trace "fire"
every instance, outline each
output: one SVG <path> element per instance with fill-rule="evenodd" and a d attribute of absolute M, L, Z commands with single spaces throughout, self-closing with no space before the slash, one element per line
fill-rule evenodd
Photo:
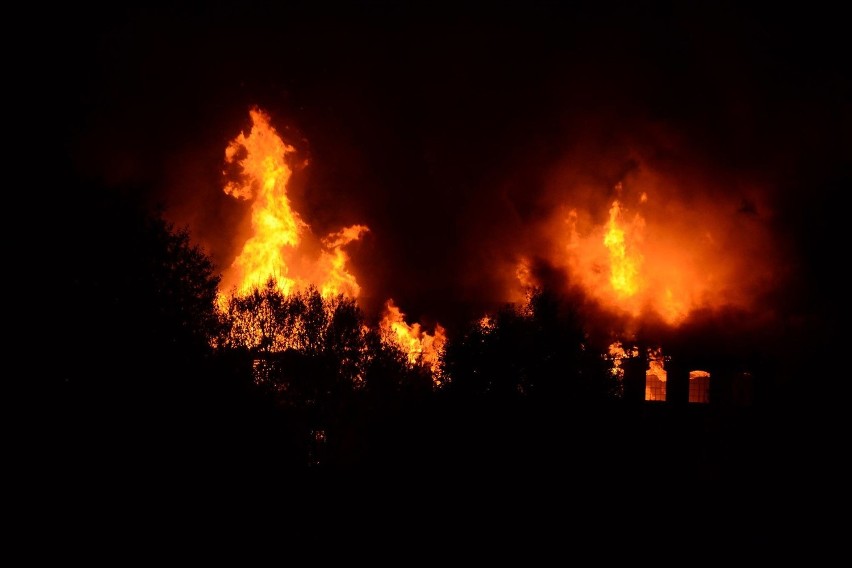
<path fill-rule="evenodd" d="M 645 371 L 645 400 L 666 400 L 666 392 L 667 372 L 665 368 L 665 362 L 668 357 L 664 355 L 661 347 L 647 348 L 644 351 L 647 363 Z M 625 379 L 624 360 L 640 357 L 640 349 L 637 345 L 626 346 L 620 341 L 615 341 L 608 346 L 608 351 L 603 357 L 613 363 L 610 369 L 610 374 L 621 382 Z"/>
<path fill-rule="evenodd" d="M 327 267 L 328 279 L 321 286 L 320 290 L 323 296 L 335 295 L 341 293 L 356 298 L 360 292 L 360 288 L 354 276 L 345 269 L 349 258 L 342 247 L 353 241 L 360 239 L 363 234 L 370 229 L 364 225 L 354 225 L 328 235 L 322 242 L 328 249 L 322 253 L 322 263 Z"/>
<path fill-rule="evenodd" d="M 271 124 L 267 114 L 256 108 L 250 111 L 252 126 L 248 134 L 243 132 L 230 142 L 225 151 L 225 162 L 238 170 L 237 180 L 225 184 L 224 192 L 238 199 L 251 200 L 251 234 L 223 277 L 221 289 L 236 298 L 270 286 L 286 298 L 292 298 L 303 290 L 314 288 L 324 299 L 341 295 L 355 299 L 362 289 L 348 266 L 350 259 L 344 248 L 371 230 L 365 225 L 356 224 L 331 233 L 319 240 L 314 236 L 309 225 L 293 207 L 288 194 L 288 185 L 293 171 L 290 165 L 295 151 L 294 147 L 284 142 Z M 422 365 L 431 371 L 437 387 L 441 384 L 440 360 L 446 340 L 444 327 L 436 325 L 433 335 L 424 331 L 419 323 L 408 324 L 392 300 L 388 300 L 380 326 L 381 340 L 400 349 L 412 364 Z M 236 335 L 247 345 L 258 344 L 264 336 L 257 328 L 257 321 L 236 322 Z M 299 347 L 298 338 L 289 336 L 287 330 L 276 335 L 270 343 L 272 351 Z M 219 303 L 224 312 L 228 307 L 229 297 L 220 291 Z M 264 322 L 264 312 L 254 318 Z"/>
<path fill-rule="evenodd" d="M 628 238 L 627 231 L 620 221 L 621 211 L 621 206 L 618 200 L 613 202 L 609 215 L 609 220 L 604 238 L 604 244 L 609 251 L 610 261 L 610 283 L 617 294 L 629 297 L 634 296 L 640 289 L 639 274 L 642 258 L 641 254 L 637 252 L 633 241 Z M 636 225 L 641 228 L 642 220 L 638 216 Z"/>
<path fill-rule="evenodd" d="M 689 372 L 689 382 L 688 401 L 691 403 L 705 403 L 710 402 L 710 373 L 702 370 L 693 370 Z"/>
<path fill-rule="evenodd" d="M 225 193 L 239 199 L 253 199 L 251 210 L 251 234 L 230 267 L 223 275 L 222 290 L 236 289 L 237 293 L 243 294 L 264 285 L 271 277 L 282 294 L 288 295 L 297 289 L 312 285 L 316 286 L 324 296 L 342 294 L 355 298 L 361 292 L 355 276 L 347 269 L 348 256 L 342 248 L 358 239 L 370 229 L 363 225 L 354 225 L 330 234 L 319 241 L 319 256 L 314 252 L 317 248 L 310 227 L 293 207 L 288 194 L 288 185 L 293 171 L 290 162 L 295 151 L 294 147 L 284 142 L 270 123 L 270 116 L 256 108 L 250 111 L 252 126 L 248 134 L 240 133 L 225 149 L 225 163 L 239 169 L 238 179 L 227 183 L 224 188 Z"/>
<path fill-rule="evenodd" d="M 622 342 L 617 341 L 612 343 L 608 347 L 608 351 L 606 355 L 604 355 L 605 359 L 612 361 L 612 366 L 610 370 L 610 373 L 619 380 L 623 380 L 624 376 L 623 360 L 630 357 L 638 356 L 638 351 L 634 348 L 629 351 L 624 348 Z"/>
<path fill-rule="evenodd" d="M 424 331 L 419 323 L 410 324 L 406 323 L 404 315 L 391 298 L 385 303 L 385 313 L 380 323 L 380 331 L 383 341 L 397 346 L 407 355 L 409 363 L 413 365 L 423 365 L 431 369 L 436 387 L 442 383 L 440 364 L 446 341 L 445 330 L 440 324 L 436 324 L 434 334 Z"/>
<path fill-rule="evenodd" d="M 654 375 L 660 382 L 666 382 L 667 378 L 667 374 L 664 363 L 665 357 L 663 356 L 661 348 L 648 349 L 648 368 L 647 375 Z"/>
<path fill-rule="evenodd" d="M 778 281 L 777 273 L 781 268 L 772 260 L 778 256 L 771 240 L 768 210 L 745 206 L 746 197 L 719 198 L 697 181 L 682 178 L 670 179 L 657 172 L 639 170 L 625 181 L 614 186 L 613 196 L 603 201 L 587 197 L 588 207 L 562 196 L 550 220 L 539 226 L 539 240 L 534 240 L 535 257 L 567 275 L 568 281 L 606 310 L 616 315 L 660 321 L 674 327 L 682 325 L 695 311 L 728 307 L 752 309 L 760 297 Z M 519 288 L 528 288 L 531 276 L 528 266 L 529 250 L 520 250 L 514 277 Z M 583 188 L 578 188 L 577 195 L 583 195 Z"/>
<path fill-rule="evenodd" d="M 645 220 L 639 213 L 631 214 L 620 199 L 611 201 L 605 225 L 591 229 L 590 234 L 584 235 L 580 229 L 584 219 L 578 209 L 571 209 L 565 218 L 562 233 L 556 238 L 566 243 L 559 258 L 555 259 L 557 264 L 563 264 L 588 293 L 615 311 L 625 312 L 635 317 L 642 313 L 650 292 L 650 282 L 646 274 L 649 268 L 645 261 L 644 250 L 646 226 Z M 528 287 L 528 274 L 522 279 L 518 268 L 518 279 L 523 287 Z M 647 201 L 647 195 L 642 194 L 641 203 Z M 672 323 L 678 318 L 675 314 L 671 314 Z M 620 183 L 615 189 L 620 193 L 622 189 Z"/>
<path fill-rule="evenodd" d="M 662 348 L 648 348 L 648 368 L 646 372 L 646 379 L 645 400 L 654 401 L 666 401 L 666 391 L 667 373 L 664 362 L 665 358 L 662 353 Z"/>
<path fill-rule="evenodd" d="M 496 322 L 494 317 L 489 315 L 483 315 L 478 321 L 478 326 L 481 331 L 486 334 L 493 333 L 496 329 Z"/>

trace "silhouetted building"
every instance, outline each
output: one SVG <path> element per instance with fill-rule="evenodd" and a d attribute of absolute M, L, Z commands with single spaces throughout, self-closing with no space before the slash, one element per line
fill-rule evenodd
<path fill-rule="evenodd" d="M 667 389 L 667 394 L 666 401 L 672 404 L 685 405 L 689 399 L 690 380 L 689 382 L 690 372 L 688 366 L 675 358 L 669 358 L 666 363 Z"/>
<path fill-rule="evenodd" d="M 755 383 L 752 373 L 745 371 L 735 373 L 732 377 L 731 386 L 731 403 L 735 406 L 743 407 L 752 405 L 754 401 Z"/>
<path fill-rule="evenodd" d="M 646 390 L 646 382 L 647 360 L 643 354 L 623 359 L 622 364 L 624 371 L 623 379 L 624 393 L 624 400 L 631 402 L 640 402 L 645 400 Z"/>

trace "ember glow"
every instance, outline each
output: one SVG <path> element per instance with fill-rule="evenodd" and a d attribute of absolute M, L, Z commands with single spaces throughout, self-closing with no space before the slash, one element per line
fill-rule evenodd
<path fill-rule="evenodd" d="M 625 358 L 638 357 L 639 353 L 637 346 L 625 348 L 621 341 L 616 341 L 609 345 L 607 354 L 603 355 L 606 359 L 612 362 L 612 366 L 610 370 L 611 374 L 620 381 L 624 379 L 624 371 L 623 362 Z"/>

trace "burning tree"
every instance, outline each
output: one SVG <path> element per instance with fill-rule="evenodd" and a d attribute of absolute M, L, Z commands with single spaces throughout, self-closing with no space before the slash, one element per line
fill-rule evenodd
<path fill-rule="evenodd" d="M 231 296 L 226 302 L 224 332 L 217 342 L 220 349 L 246 350 L 255 357 L 255 381 L 259 384 L 266 384 L 281 392 L 295 389 L 293 381 L 278 373 L 274 362 L 284 360 L 275 354 L 290 353 L 285 358 L 301 357 L 321 360 L 327 372 L 317 374 L 317 381 L 323 375 L 331 375 L 351 388 L 357 388 L 364 376 L 365 337 L 368 332 L 363 315 L 352 298 L 341 295 L 325 298 L 315 286 L 285 294 L 278 288 L 274 279 L 270 278 L 264 288 L 257 288 L 246 294 Z"/>
<path fill-rule="evenodd" d="M 225 149 L 226 181 L 224 192 L 238 199 L 251 201 L 251 230 L 239 253 L 224 273 L 218 306 L 230 321 L 222 346 L 248 349 L 269 359 L 272 354 L 292 350 L 299 353 L 325 354 L 330 352 L 327 341 L 345 311 L 352 326 L 346 331 L 347 338 L 337 337 L 338 346 L 363 343 L 372 331 L 367 328 L 356 302 L 361 288 L 350 266 L 346 248 L 370 231 L 366 225 L 352 225 L 318 238 L 296 209 L 288 195 L 288 184 L 293 171 L 292 162 L 295 149 L 284 141 L 273 127 L 267 114 L 257 108 L 250 110 L 251 130 L 238 135 Z M 435 375 L 435 386 L 440 385 L 438 362 L 445 338 L 441 326 L 430 335 L 418 323 L 408 324 L 392 301 L 388 301 L 379 324 L 379 339 L 387 349 L 401 350 L 412 367 L 422 367 Z M 358 384 L 364 380 L 363 356 L 348 347 L 349 351 L 338 353 L 342 380 Z"/>

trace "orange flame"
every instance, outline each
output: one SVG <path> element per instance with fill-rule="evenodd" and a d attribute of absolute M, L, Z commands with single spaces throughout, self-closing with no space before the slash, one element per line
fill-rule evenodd
<path fill-rule="evenodd" d="M 665 371 L 664 358 L 661 348 L 657 348 L 653 349 L 648 349 L 648 356 L 649 360 L 648 363 L 649 367 L 647 373 L 649 375 L 655 375 L 659 381 L 666 382 L 667 378 L 667 371 Z"/>
<path fill-rule="evenodd" d="M 574 206 L 555 209 L 552 222 L 540 226 L 542 241 L 536 241 L 536 255 L 570 276 L 570 282 L 611 312 L 636 318 L 650 316 L 674 327 L 684 323 L 694 311 L 724 307 L 751 308 L 763 293 L 777 282 L 776 272 L 780 269 L 773 260 L 777 255 L 772 245 L 768 218 L 743 206 L 743 198 L 714 199 L 709 192 L 691 187 L 699 182 L 668 179 L 661 174 L 639 170 L 629 187 L 620 183 L 614 187 L 616 196 L 606 202 L 608 209 L 604 222 L 598 221 L 600 201 L 587 210 Z M 524 255 L 527 251 L 519 251 L 520 262 L 516 264 L 515 281 L 522 288 L 529 287 L 530 275 Z"/>
<path fill-rule="evenodd" d="M 666 392 L 667 372 L 664 363 L 665 357 L 663 356 L 661 348 L 652 349 L 648 348 L 648 368 L 646 372 L 646 387 L 645 400 L 655 400 L 666 401 Z"/>
<path fill-rule="evenodd" d="M 440 324 L 436 324 L 434 334 L 424 331 L 419 323 L 409 324 L 405 322 L 404 315 L 390 298 L 385 305 L 385 313 L 380 323 L 380 331 L 383 341 L 398 346 L 406 355 L 411 365 L 424 365 L 431 370 L 435 386 L 440 386 L 443 381 L 440 366 L 440 359 L 443 353 L 446 341 L 445 330 Z"/>
<path fill-rule="evenodd" d="M 635 296 L 640 287 L 639 273 L 642 257 L 637 251 L 625 228 L 620 222 L 621 207 L 619 201 L 613 201 L 609 214 L 609 220 L 604 238 L 604 244 L 609 251 L 610 259 L 610 283 L 617 294 L 628 297 Z M 641 218 L 637 217 L 635 225 L 639 227 L 636 232 L 642 227 Z"/>
<path fill-rule="evenodd" d="M 328 266 L 327 270 L 328 278 L 320 287 L 321 295 L 326 296 L 342 293 L 355 298 L 360 294 L 360 288 L 354 276 L 345 269 L 349 258 L 342 247 L 360 238 L 364 232 L 370 231 L 366 225 L 353 225 L 331 234 L 323 239 L 323 243 L 329 250 L 323 252 L 322 260 L 323 264 Z"/>
<path fill-rule="evenodd" d="M 710 373 L 702 370 L 693 370 L 689 372 L 689 382 L 688 401 L 691 403 L 706 403 L 710 401 Z"/>
<path fill-rule="evenodd" d="M 496 329 L 496 322 L 494 317 L 489 315 L 483 315 L 478 321 L 478 326 L 481 331 L 486 334 L 493 333 Z"/>
<path fill-rule="evenodd" d="M 288 159 L 296 150 L 283 141 L 271 124 L 267 114 L 256 108 L 250 111 L 252 127 L 248 135 L 240 133 L 225 149 L 225 163 L 239 166 L 240 178 L 225 185 L 225 193 L 239 199 L 253 199 L 251 214 L 252 233 L 228 270 L 223 274 L 222 290 L 235 288 L 241 295 L 264 285 L 271 277 L 282 294 L 289 294 L 296 289 L 312 285 L 316 286 L 324 296 L 342 294 L 355 298 L 361 291 L 354 275 L 347 270 L 348 255 L 341 248 L 360 238 L 369 228 L 363 225 L 354 225 L 332 233 L 319 241 L 320 255 L 312 254 L 309 240 L 315 241 L 309 226 L 293 208 L 287 193 L 287 186 L 292 174 Z"/>
<path fill-rule="evenodd" d="M 608 347 L 608 353 L 603 357 L 607 360 L 612 361 L 612 366 L 610 370 L 611 375 L 621 381 L 624 377 L 623 360 L 632 356 L 635 354 L 624 349 L 623 344 L 619 341 L 611 343 Z"/>
<path fill-rule="evenodd" d="M 666 392 L 667 372 L 664 365 L 667 359 L 661 347 L 647 348 L 645 352 L 647 356 L 647 368 L 645 372 L 645 400 L 666 400 Z M 640 356 L 640 348 L 635 345 L 625 347 L 621 341 L 615 341 L 608 346 L 608 351 L 603 357 L 613 363 L 610 372 L 613 377 L 620 381 L 624 380 L 625 376 L 624 360 Z"/>
<path fill-rule="evenodd" d="M 350 259 L 344 248 L 370 230 L 366 225 L 353 225 L 331 233 L 321 239 L 314 237 L 309 226 L 292 206 L 287 191 L 292 170 L 288 162 L 295 149 L 283 141 L 271 124 L 267 114 L 256 108 L 249 111 L 253 126 L 248 134 L 241 133 L 225 148 L 225 163 L 237 166 L 240 174 L 238 179 L 225 184 L 225 193 L 239 199 L 252 200 L 251 221 L 252 233 L 222 279 L 222 290 L 235 290 L 238 296 L 266 286 L 271 281 L 277 290 L 287 296 L 313 285 L 323 297 L 342 295 L 357 299 L 361 290 L 356 278 L 347 268 Z M 440 359 L 446 340 L 444 328 L 437 324 L 433 335 L 423 331 L 419 323 L 407 324 L 401 311 L 389 299 L 380 328 L 382 340 L 400 348 L 411 364 L 423 365 L 431 371 L 436 385 L 441 385 Z M 256 323 L 247 321 L 236 325 L 247 345 L 259 340 L 260 334 L 252 327 Z M 272 343 L 273 351 L 297 346 L 295 339 L 284 334 Z M 223 310 L 227 309 L 228 297 L 220 292 L 219 303 Z"/>

